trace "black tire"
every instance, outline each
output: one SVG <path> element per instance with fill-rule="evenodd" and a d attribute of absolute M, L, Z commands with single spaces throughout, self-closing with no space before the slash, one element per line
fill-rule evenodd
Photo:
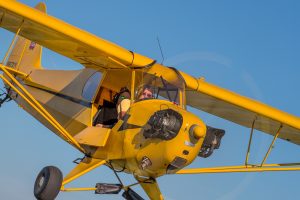
<path fill-rule="evenodd" d="M 56 167 L 52 166 L 48 166 L 44 168 L 43 168 L 37 177 L 34 186 L 34 196 L 39 200 L 54 200 L 60 191 L 61 185 L 62 185 L 63 177 L 62 172 Z"/>

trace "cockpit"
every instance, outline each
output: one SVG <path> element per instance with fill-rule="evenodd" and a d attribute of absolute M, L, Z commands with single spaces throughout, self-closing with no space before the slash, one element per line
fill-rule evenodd
<path fill-rule="evenodd" d="M 130 94 L 126 98 L 130 99 L 130 104 L 148 100 L 156 100 L 154 99 L 169 101 L 181 108 L 185 109 L 185 84 L 184 80 L 176 69 L 170 68 L 159 68 L 160 65 L 155 65 L 148 69 L 126 70 L 127 69 L 117 70 L 113 70 L 107 71 L 101 81 L 99 81 L 100 87 L 89 83 L 89 87 L 85 88 L 93 88 L 98 90 L 95 95 L 91 95 L 92 92 L 89 91 L 87 96 L 94 96 L 94 106 L 98 111 L 105 110 L 105 115 L 109 115 L 108 119 L 104 116 L 102 117 L 106 125 L 106 121 L 116 123 L 117 119 L 113 120 L 117 115 L 115 107 L 118 108 L 118 101 L 113 97 L 116 97 L 122 88 L 127 88 Z M 99 80 L 97 75 L 94 75 L 90 80 L 98 79 Z M 108 114 L 107 110 L 109 110 L 114 114 Z M 99 116 L 104 115 L 101 112 Z M 95 116 L 98 113 L 94 112 Z"/>

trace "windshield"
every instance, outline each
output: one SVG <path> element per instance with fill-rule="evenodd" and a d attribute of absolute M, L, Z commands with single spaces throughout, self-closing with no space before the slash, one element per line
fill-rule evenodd
<path fill-rule="evenodd" d="M 166 100 L 178 105 L 182 107 L 185 107 L 184 94 L 184 83 L 183 81 L 174 70 L 170 69 L 167 74 L 158 76 L 156 73 L 155 75 L 148 73 L 140 73 L 136 78 L 137 88 L 136 86 L 135 99 L 137 101 L 151 99 L 157 99 Z"/>

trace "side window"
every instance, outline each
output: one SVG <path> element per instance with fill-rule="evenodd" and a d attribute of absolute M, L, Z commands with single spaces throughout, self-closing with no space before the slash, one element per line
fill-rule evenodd
<path fill-rule="evenodd" d="M 91 102 L 93 99 L 95 95 L 95 93 L 97 89 L 99 84 L 102 77 L 101 73 L 100 72 L 96 72 L 88 79 L 83 89 L 82 93 L 82 97 L 87 100 Z"/>

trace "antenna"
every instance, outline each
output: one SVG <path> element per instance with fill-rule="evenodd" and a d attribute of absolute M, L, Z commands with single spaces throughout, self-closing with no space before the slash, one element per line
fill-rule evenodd
<path fill-rule="evenodd" d="M 162 58 L 161 64 L 163 64 L 164 61 L 164 57 L 162 49 L 159 38 L 157 35 L 157 40 L 159 47 Z"/>

